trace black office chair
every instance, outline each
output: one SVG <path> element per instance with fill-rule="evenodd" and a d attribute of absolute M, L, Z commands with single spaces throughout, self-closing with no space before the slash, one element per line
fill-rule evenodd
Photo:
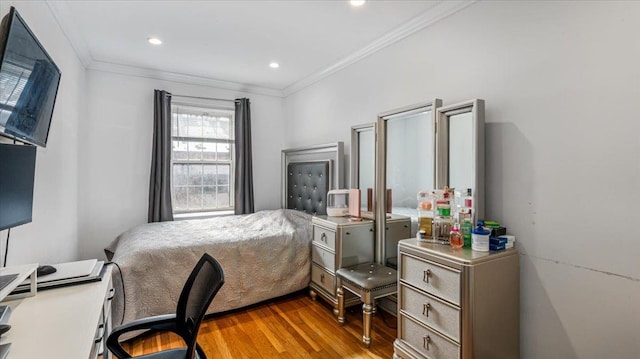
<path fill-rule="evenodd" d="M 206 356 L 197 342 L 198 331 L 207 309 L 215 296 L 224 283 L 224 273 L 219 263 L 211 256 L 205 253 L 194 267 L 183 288 L 177 305 L 176 314 L 170 314 L 138 319 L 114 329 L 107 339 L 107 348 L 118 358 L 131 358 L 131 355 L 124 350 L 119 341 L 121 335 L 128 332 L 138 330 L 169 331 L 177 334 L 187 343 L 187 348 L 173 349 L 151 354 L 144 355 L 137 358 L 154 359 L 171 359 L 175 358 L 186 359 L 206 359 Z"/>

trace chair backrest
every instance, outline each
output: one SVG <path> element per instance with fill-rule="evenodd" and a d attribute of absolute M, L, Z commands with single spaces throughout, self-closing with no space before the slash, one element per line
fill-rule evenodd
<path fill-rule="evenodd" d="M 198 331 L 201 323 L 211 302 L 224 283 L 224 275 L 223 270 L 219 263 L 209 254 L 205 253 L 198 262 L 192 271 L 184 286 L 179 299 L 176 311 L 177 331 L 183 338 L 188 346 L 187 359 L 194 358 Z"/>

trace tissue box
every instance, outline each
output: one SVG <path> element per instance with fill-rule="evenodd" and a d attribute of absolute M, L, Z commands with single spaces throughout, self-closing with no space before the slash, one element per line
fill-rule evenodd
<path fill-rule="evenodd" d="M 349 214 L 349 190 L 345 189 L 340 190 L 330 190 L 327 194 L 327 215 L 335 217 L 346 216 Z"/>

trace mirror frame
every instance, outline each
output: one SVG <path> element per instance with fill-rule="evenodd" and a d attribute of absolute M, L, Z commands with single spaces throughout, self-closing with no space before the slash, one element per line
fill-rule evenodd
<path fill-rule="evenodd" d="M 442 100 L 437 98 L 432 101 L 407 106 L 384 112 L 378 115 L 376 143 L 375 190 L 374 205 L 376 233 L 376 262 L 385 266 L 386 256 L 385 242 L 386 230 L 386 189 L 387 165 L 386 161 L 387 145 L 387 121 L 398 117 L 416 112 L 427 111 L 431 111 L 433 130 L 432 132 L 434 148 L 434 156 L 436 148 L 436 110 L 442 106 Z M 435 168 L 433 173 L 433 183 L 435 183 Z M 434 159 L 434 168 L 437 161 Z"/>
<path fill-rule="evenodd" d="M 484 184 L 485 180 L 484 171 L 485 150 L 484 143 L 485 139 L 484 128 L 484 111 L 485 107 L 484 100 L 480 99 L 474 99 L 459 103 L 442 107 L 437 110 L 436 129 L 436 178 L 435 183 L 437 188 L 442 188 L 449 185 L 449 171 L 450 167 L 449 158 L 449 121 L 451 117 L 459 114 L 468 113 L 472 113 L 472 147 L 474 154 L 472 157 L 472 171 L 474 190 L 473 196 L 474 198 L 473 208 L 475 212 L 473 215 L 476 221 L 484 218 Z"/>
<path fill-rule="evenodd" d="M 371 205 L 375 214 L 375 177 L 377 153 L 376 149 L 377 143 L 377 122 L 372 123 L 357 125 L 351 127 L 350 159 L 351 164 L 350 168 L 351 170 L 350 177 L 349 188 L 357 188 L 362 191 L 363 189 L 359 188 L 359 180 L 360 158 L 359 154 L 360 140 L 359 135 L 364 132 L 373 131 L 374 147 L 373 149 L 374 153 L 374 160 L 372 173 L 374 185 L 373 192 L 374 194 Z"/>

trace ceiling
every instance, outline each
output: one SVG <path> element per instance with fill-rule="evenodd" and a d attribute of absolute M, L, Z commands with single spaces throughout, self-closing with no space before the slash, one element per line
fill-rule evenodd
<path fill-rule="evenodd" d="M 143 72 L 147 74 L 171 74 L 185 78 L 207 79 L 229 88 L 238 86 L 280 95 L 302 88 L 398 40 L 403 38 L 468 5 L 470 1 L 374 1 L 370 0 L 360 7 L 352 7 L 347 0 L 301 1 L 103 1 L 76 0 L 62 1 L 46 0 L 49 7 L 85 65 L 90 68 Z M 147 42 L 148 37 L 158 37 L 164 42 L 155 47 Z M 268 64 L 273 61 L 279 62 L 281 68 L 271 69 Z"/>

